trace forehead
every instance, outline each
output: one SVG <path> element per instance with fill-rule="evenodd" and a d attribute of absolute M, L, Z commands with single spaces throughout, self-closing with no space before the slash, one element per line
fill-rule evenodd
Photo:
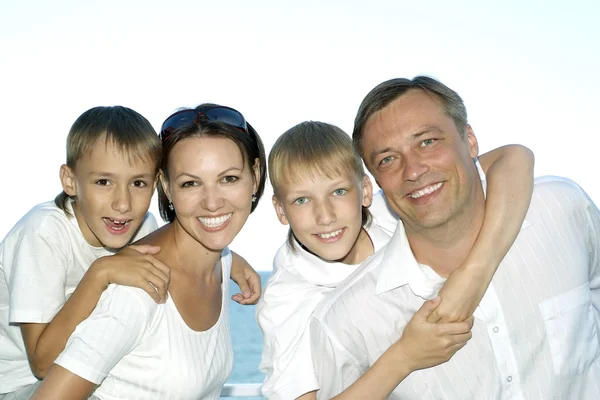
<path fill-rule="evenodd" d="M 359 182 L 355 172 L 350 168 L 345 168 L 339 165 L 335 166 L 330 164 L 326 167 L 319 165 L 301 167 L 297 166 L 286 169 L 281 184 L 281 188 L 278 188 L 278 191 L 291 191 L 310 188 L 319 185 L 321 186 L 334 185 L 343 181 Z"/>
<path fill-rule="evenodd" d="M 169 155 L 168 165 L 169 169 L 175 168 L 176 169 L 197 168 L 206 170 L 213 169 L 223 169 L 233 167 L 243 169 L 243 156 L 237 144 L 231 139 L 220 137 L 200 137 L 202 136 L 183 139 L 174 146 Z"/>
<path fill-rule="evenodd" d="M 114 141 L 106 138 L 106 136 L 102 136 L 96 140 L 96 142 L 80 159 L 76 161 L 76 170 L 91 172 L 95 171 L 109 172 L 117 174 L 118 172 L 137 174 L 150 174 L 154 175 L 156 166 L 154 161 L 125 150 L 122 146 L 118 146 Z"/>

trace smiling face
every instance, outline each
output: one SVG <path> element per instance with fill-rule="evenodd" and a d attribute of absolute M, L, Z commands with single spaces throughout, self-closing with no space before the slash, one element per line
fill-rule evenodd
<path fill-rule="evenodd" d="M 477 141 L 472 130 L 468 125 L 463 139 L 457 129 L 453 119 L 448 116 L 439 102 L 420 89 L 411 89 L 384 108 L 371 116 L 365 125 L 362 152 L 367 166 L 384 192 L 389 204 L 404 222 L 407 231 L 420 231 L 439 227 L 471 212 L 471 206 L 475 204 L 478 175 L 472 159 L 478 155 Z"/>
<path fill-rule="evenodd" d="M 168 182 L 161 176 L 163 188 L 169 199 L 173 204 L 176 215 L 176 229 L 182 229 L 205 248 L 209 250 L 219 252 L 231 243 L 241 229 L 250 213 L 252 202 L 252 194 L 256 192 L 258 164 L 252 169 L 248 168 L 236 143 L 229 139 L 220 137 L 190 137 L 177 143 L 170 152 L 168 163 Z"/>
<path fill-rule="evenodd" d="M 359 263 L 367 257 L 371 248 L 370 240 L 366 234 L 361 235 L 362 229 L 362 206 L 368 207 L 372 199 L 372 186 L 368 177 L 359 179 L 354 172 L 349 171 L 341 173 L 338 177 L 332 178 L 316 174 L 306 174 L 304 179 L 299 178 L 292 182 L 283 182 L 277 189 L 277 193 L 273 198 L 273 203 L 279 219 L 284 224 L 289 224 L 296 238 L 312 253 L 326 260 L 343 262 L 349 264 Z"/>
<path fill-rule="evenodd" d="M 87 242 L 92 246 L 118 249 L 128 244 L 142 223 L 149 206 L 154 191 L 155 177 L 155 163 L 137 159 L 132 159 L 117 148 L 111 140 L 106 141 L 104 136 L 99 138 L 89 154 L 76 162 L 74 171 L 65 165 L 61 167 L 60 177 L 65 193 L 76 198 L 73 207 L 78 224 Z"/>

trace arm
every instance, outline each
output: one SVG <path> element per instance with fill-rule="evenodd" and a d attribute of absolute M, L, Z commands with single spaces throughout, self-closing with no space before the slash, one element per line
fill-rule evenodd
<path fill-rule="evenodd" d="M 233 294 L 232 300 L 244 305 L 253 305 L 257 303 L 261 295 L 261 281 L 260 276 L 248 263 L 243 257 L 232 251 L 232 263 L 230 277 L 239 286 L 241 293 Z"/>
<path fill-rule="evenodd" d="M 439 293 L 442 300 L 441 304 L 429 317 L 429 322 L 444 321 L 461 321 L 471 316 L 483 297 L 499 265 L 511 247 L 519 232 L 530 203 L 533 189 L 533 175 L 534 157 L 532 151 L 518 144 L 501 147 L 483 155 L 479 159 L 487 178 L 486 212 L 480 233 L 470 253 L 462 266 L 451 274 Z"/>
<path fill-rule="evenodd" d="M 463 322 L 451 323 L 430 323 L 426 319 L 439 304 L 441 298 L 437 297 L 435 300 L 425 302 L 421 308 L 417 311 L 404 330 L 402 337 L 387 350 L 381 356 L 366 373 L 344 391 L 333 398 L 337 400 L 370 399 L 387 399 L 394 389 L 413 371 L 431 367 L 448 361 L 457 351 L 463 347 L 472 335 L 470 331 L 473 324 L 473 318 Z"/>
<path fill-rule="evenodd" d="M 58 365 L 54 365 L 50 370 L 47 375 L 31 398 L 33 400 L 83 400 L 88 399 L 96 387 L 96 385 L 74 374 Z"/>
<path fill-rule="evenodd" d="M 61 399 L 65 398 L 84 399 L 101 383 L 120 360 L 136 348 L 152 323 L 158 306 L 143 292 L 120 286 L 112 286 L 102 294 L 97 306 L 89 317 L 79 325 L 68 341 L 64 350 L 57 358 L 54 364 L 36 392 L 34 398 L 52 398 Z"/>
<path fill-rule="evenodd" d="M 84 276 L 74 292 L 59 311 L 49 323 L 21 323 L 20 326 L 26 349 L 30 366 L 34 375 L 40 379 L 44 378 L 56 358 L 65 347 L 67 341 L 79 323 L 88 317 L 96 306 L 102 293 L 110 283 L 114 283 L 142 288 L 157 302 L 165 302 L 170 273 L 168 267 L 150 255 L 158 252 L 159 248 L 148 246 L 132 246 L 136 251 L 127 248 L 121 254 L 103 257 L 94 262 Z"/>

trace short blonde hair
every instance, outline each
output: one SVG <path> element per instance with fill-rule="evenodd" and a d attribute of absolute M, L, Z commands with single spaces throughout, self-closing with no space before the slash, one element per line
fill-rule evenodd
<path fill-rule="evenodd" d="M 268 172 L 275 196 L 282 185 L 288 182 L 294 183 L 307 178 L 314 178 L 318 176 L 324 176 L 333 179 L 347 172 L 353 173 L 361 181 L 365 175 L 365 170 L 361 158 L 354 149 L 350 136 L 337 126 L 323 122 L 313 121 L 307 121 L 294 126 L 279 137 L 271 149 L 268 159 Z M 362 225 L 366 227 L 372 218 L 367 208 L 363 207 Z M 291 228 L 288 237 L 292 250 L 294 247 L 294 237 Z"/>

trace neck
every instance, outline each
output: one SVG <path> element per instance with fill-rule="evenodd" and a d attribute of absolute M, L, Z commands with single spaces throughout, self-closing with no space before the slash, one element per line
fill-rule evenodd
<path fill-rule="evenodd" d="M 364 228 L 362 228 L 350 252 L 344 257 L 339 261 L 345 264 L 352 265 L 358 264 L 362 263 L 365 259 L 371 256 L 374 252 L 374 246 L 372 242 L 370 237 Z"/>
<path fill-rule="evenodd" d="M 470 252 L 478 236 L 482 226 L 485 212 L 485 200 L 480 180 L 477 179 L 471 196 L 460 212 L 449 221 L 435 228 L 415 229 L 405 226 L 407 237 L 417 262 L 430 266 L 437 274 L 443 277 L 448 277 L 453 271 L 462 266 Z"/>
<path fill-rule="evenodd" d="M 191 276 L 205 280 L 211 278 L 215 271 L 215 266 L 220 258 L 222 250 L 216 250 L 208 249 L 189 235 L 176 220 L 160 229 L 166 229 L 160 244 L 161 250 L 156 256 L 161 256 L 161 260 L 170 267 L 173 271 L 178 270 L 182 272 L 187 276 Z"/>

